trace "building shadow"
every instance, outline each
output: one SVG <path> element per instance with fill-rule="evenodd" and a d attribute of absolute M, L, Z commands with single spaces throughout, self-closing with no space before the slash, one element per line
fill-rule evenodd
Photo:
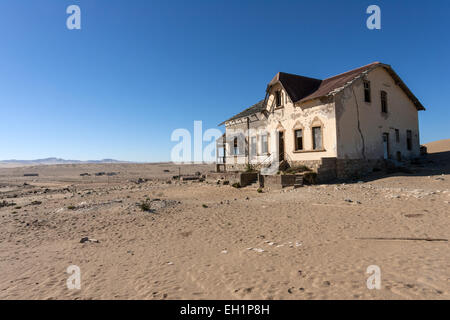
<path fill-rule="evenodd" d="M 450 174 L 450 151 L 427 154 L 415 160 L 410 164 L 406 165 L 398 165 L 394 167 L 370 173 L 370 174 L 352 179 L 336 181 L 334 182 L 342 182 L 353 183 L 358 181 L 369 182 L 374 181 L 388 177 L 402 176 L 403 177 L 419 177 L 441 175 L 446 175 Z"/>

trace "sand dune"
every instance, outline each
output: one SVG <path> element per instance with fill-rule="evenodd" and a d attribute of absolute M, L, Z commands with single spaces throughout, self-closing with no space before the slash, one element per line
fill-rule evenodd
<path fill-rule="evenodd" d="M 446 152 L 450 151 L 450 139 L 443 139 L 445 140 L 440 140 L 432 142 L 425 144 L 425 145 L 427 148 L 428 153 L 433 153 Z"/>

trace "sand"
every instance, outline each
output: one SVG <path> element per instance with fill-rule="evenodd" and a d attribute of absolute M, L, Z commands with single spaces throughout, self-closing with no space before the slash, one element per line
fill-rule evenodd
<path fill-rule="evenodd" d="M 448 151 L 430 156 L 414 168 L 414 174 L 397 173 L 388 175 L 377 173 L 354 183 L 307 186 L 298 189 L 270 190 L 258 193 L 256 187 L 238 188 L 204 182 L 180 182 L 171 179 L 178 174 L 178 166 L 167 164 L 91 164 L 44 166 L 0 169 L 0 201 L 16 204 L 0 208 L 0 299 L 450 299 L 450 249 L 448 241 L 429 241 L 413 239 L 450 239 L 450 168 L 447 160 Z M 81 290 L 69 290 L 65 284 L 69 276 L 65 271 L 69 265 L 78 265 L 81 271 Z M 366 283 L 369 274 L 365 272 L 371 264 L 381 268 L 381 290 L 368 290 Z M 213 165 L 182 166 L 182 173 L 209 172 Z M 144 212 L 136 205 L 147 199 L 151 199 L 152 212 Z M 82 173 L 102 172 L 117 172 L 115 176 L 79 176 Z M 40 177 L 23 177 L 23 173 L 38 173 Z M 79 243 L 83 237 L 99 240 Z M 150 180 L 137 184 L 139 178 Z"/>
<path fill-rule="evenodd" d="M 427 147 L 429 153 L 435 153 L 448 152 L 450 149 L 450 139 L 443 139 L 445 140 L 441 140 L 435 141 L 424 145 Z"/>

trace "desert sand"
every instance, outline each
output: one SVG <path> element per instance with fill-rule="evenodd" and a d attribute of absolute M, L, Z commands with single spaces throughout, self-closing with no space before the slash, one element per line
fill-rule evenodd
<path fill-rule="evenodd" d="M 412 168 L 412 173 L 375 173 L 359 181 L 257 192 L 256 186 L 237 189 L 231 186 L 204 182 L 183 182 L 172 179 L 180 167 L 170 164 L 88 164 L 0 168 L 0 201 L 9 204 L 0 208 L 0 299 L 450 299 L 450 246 L 448 240 L 450 236 L 450 146 L 449 139 Z M 65 271 L 69 265 L 78 265 L 81 271 L 81 290 L 69 290 L 65 284 L 69 276 Z M 381 271 L 381 290 L 369 290 L 366 285 L 369 265 L 378 265 Z M 213 171 L 212 165 L 181 166 L 181 174 Z M 152 211 L 142 211 L 138 205 L 148 198 Z M 95 172 L 116 172 L 113 176 L 95 176 Z M 23 177 L 27 173 L 38 173 L 39 177 Z M 83 237 L 99 240 L 79 243 Z"/>

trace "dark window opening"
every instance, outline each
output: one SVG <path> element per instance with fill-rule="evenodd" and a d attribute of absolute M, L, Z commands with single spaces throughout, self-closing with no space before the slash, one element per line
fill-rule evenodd
<path fill-rule="evenodd" d="M 233 143 L 233 149 L 234 155 L 238 155 L 239 151 L 238 144 L 238 139 L 239 138 L 235 137 Z"/>
<path fill-rule="evenodd" d="M 322 128 L 320 127 L 314 127 L 312 128 L 313 138 L 313 149 L 316 150 L 321 150 L 323 149 L 322 140 Z"/>
<path fill-rule="evenodd" d="M 387 93 L 385 91 L 381 91 L 381 110 L 383 113 L 387 113 L 388 112 L 387 99 Z"/>
<path fill-rule="evenodd" d="M 397 161 L 401 161 L 402 159 L 401 152 L 399 151 L 398 150 L 396 154 L 397 160 Z"/>
<path fill-rule="evenodd" d="M 370 82 L 368 81 L 364 81 L 364 101 L 370 103 L 371 101 L 371 95 Z"/>
<path fill-rule="evenodd" d="M 411 130 L 407 130 L 407 148 L 408 150 L 412 150 L 412 132 Z"/>
<path fill-rule="evenodd" d="M 276 91 L 275 94 L 276 103 L 276 107 L 280 107 L 282 104 L 281 95 L 281 91 Z"/>
<path fill-rule="evenodd" d="M 294 131 L 295 141 L 295 149 L 296 151 L 303 150 L 303 133 L 302 129 L 299 129 Z"/>
<path fill-rule="evenodd" d="M 399 129 L 395 129 L 396 142 L 399 143 L 400 141 L 400 134 Z"/>

